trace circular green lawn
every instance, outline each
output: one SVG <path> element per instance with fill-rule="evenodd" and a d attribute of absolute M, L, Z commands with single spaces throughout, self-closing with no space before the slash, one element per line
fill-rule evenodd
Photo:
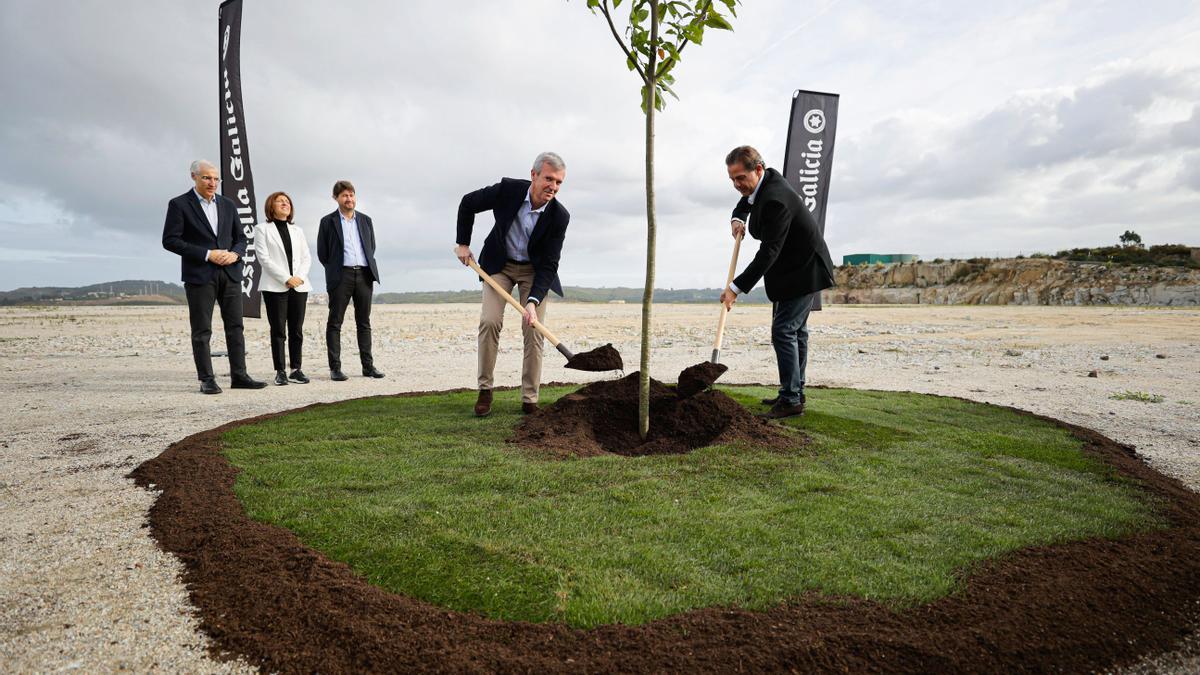
<path fill-rule="evenodd" d="M 491 417 L 472 417 L 473 392 L 366 399 L 312 408 L 229 430 L 223 437 L 225 455 L 241 470 L 234 489 L 252 517 L 288 528 L 308 544 L 388 590 L 451 608 L 509 620 L 558 621 L 582 628 L 612 623 L 637 624 L 693 608 L 727 605 L 760 610 L 809 591 L 858 596 L 901 607 L 947 595 L 972 564 L 1024 547 L 1095 537 L 1116 537 L 1165 525 L 1138 487 L 1082 453 L 1081 442 L 1060 427 L 1009 410 L 952 399 L 905 393 L 810 389 L 806 416 L 786 421 L 812 439 L 790 451 L 714 446 L 679 455 L 548 460 L 505 441 L 520 420 L 518 392 L 498 392 Z M 721 387 L 745 406 L 759 412 L 758 399 L 773 392 L 761 387 Z M 573 388 L 543 388 L 542 402 L 547 405 Z"/>

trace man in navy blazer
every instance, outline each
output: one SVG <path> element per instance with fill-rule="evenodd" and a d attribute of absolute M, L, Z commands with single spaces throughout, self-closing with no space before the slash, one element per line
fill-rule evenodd
<path fill-rule="evenodd" d="M 562 296 L 562 289 L 558 276 L 559 260 L 570 215 L 555 197 L 565 177 L 565 164 L 558 154 L 543 151 L 535 160 L 528 180 L 504 178 L 498 183 L 467 194 L 462 198 L 458 211 L 455 254 L 464 265 L 473 257 L 470 246 L 475 214 L 490 210 L 496 219 L 486 238 L 478 261 L 480 268 L 510 293 L 514 285 L 519 287 L 521 302 L 525 307 L 523 323 L 524 350 L 522 368 L 522 409 L 526 415 L 537 410 L 542 364 L 543 338 L 532 326 L 533 317 L 543 321 L 550 290 Z M 506 301 L 489 286 L 484 284 L 478 338 L 478 398 L 474 409 L 476 416 L 486 416 L 491 410 L 494 367 Z"/>
<path fill-rule="evenodd" d="M 246 372 L 244 345 L 241 288 L 244 255 L 247 243 L 234 202 L 216 193 L 220 178 L 215 166 L 203 159 L 191 163 L 190 174 L 196 186 L 169 202 L 162 237 L 163 247 L 181 257 L 182 277 L 188 302 L 192 349 L 202 394 L 218 394 L 222 391 L 215 381 L 210 351 L 211 323 L 214 303 L 220 306 L 230 364 L 232 388 L 258 389 L 265 386 L 265 382 L 253 380 Z"/>
<path fill-rule="evenodd" d="M 381 281 L 375 257 L 376 243 L 371 217 L 356 211 L 356 194 L 354 186 L 348 180 L 338 180 L 333 187 L 333 197 L 340 207 L 320 220 L 318 235 L 318 257 L 325 270 L 329 312 L 326 328 L 327 354 L 332 381 L 344 381 L 348 379 L 341 367 L 341 329 L 346 309 L 353 301 L 358 346 L 363 376 L 380 379 L 385 375 L 375 368 L 371 351 L 371 335 L 370 314 L 373 295 L 373 284 Z"/>
<path fill-rule="evenodd" d="M 734 237 L 743 236 L 749 219 L 749 234 L 761 242 L 757 253 L 741 274 L 722 292 L 720 300 L 729 310 L 739 293 L 749 293 L 760 279 L 764 280 L 766 294 L 772 302 L 772 343 L 776 354 L 780 383 L 777 397 L 763 402 L 773 405 L 766 417 L 775 419 L 803 414 L 805 405 L 804 387 L 808 348 L 807 320 L 814 302 L 821 290 L 834 286 L 832 261 L 825 241 L 814 218 L 797 193 L 778 171 L 766 168 L 760 154 L 752 146 L 738 146 L 726 156 L 727 172 L 735 188 L 742 196 L 732 213 L 731 228 Z"/>

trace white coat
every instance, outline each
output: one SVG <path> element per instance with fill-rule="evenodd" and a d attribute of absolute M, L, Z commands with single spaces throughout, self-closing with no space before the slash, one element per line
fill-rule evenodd
<path fill-rule="evenodd" d="M 286 251 L 278 229 L 272 221 L 255 225 L 255 247 L 262 272 L 259 283 L 259 290 L 270 292 L 285 292 L 289 290 L 286 283 L 289 277 Z M 311 254 L 302 228 L 289 223 L 287 229 L 290 236 L 293 255 L 293 275 L 302 279 L 303 283 L 295 289 L 297 292 L 310 293 L 309 273 L 312 262 Z"/>

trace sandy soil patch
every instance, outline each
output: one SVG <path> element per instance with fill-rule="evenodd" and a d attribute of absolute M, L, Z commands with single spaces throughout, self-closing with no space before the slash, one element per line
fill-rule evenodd
<path fill-rule="evenodd" d="M 477 305 L 380 306 L 374 310 L 376 365 L 388 375 L 383 381 L 356 377 L 345 383 L 330 382 L 324 363 L 323 308 L 313 308 L 307 325 L 306 367 L 313 383 L 200 396 L 192 370 L 185 307 L 6 308 L 0 311 L 0 603 L 0 661 L 16 671 L 148 669 L 224 672 L 245 669 L 242 664 L 213 661 L 195 624 L 175 559 L 159 550 L 143 528 L 152 497 L 123 476 L 184 436 L 233 420 L 318 402 L 377 394 L 473 386 Z M 1200 311 L 1138 308 L 832 306 L 813 317 L 810 384 L 913 391 L 957 396 L 1021 408 L 1094 429 L 1136 448 L 1155 468 L 1198 489 L 1200 480 Z M 550 306 L 547 323 L 574 352 L 613 342 L 631 370 L 637 369 L 639 308 L 631 305 L 581 305 L 561 303 Z M 652 374 L 667 378 L 710 355 L 717 315 L 714 306 L 656 306 Z M 721 357 L 730 367 L 721 382 L 771 382 L 777 377 L 769 341 L 769 308 L 745 306 L 731 314 Z M 499 386 L 519 384 L 520 340 L 516 315 L 510 312 L 496 373 Z M 266 321 L 246 320 L 251 374 L 264 379 L 271 371 Z M 1143 670 L 1193 672 L 1200 668 L 1194 642 L 1176 654 L 1142 665 Z M 593 381 L 607 376 L 564 369 L 561 356 L 548 350 L 544 381 Z M 1161 404 L 1113 398 L 1124 391 L 1162 395 Z M 346 339 L 344 360 L 353 365 L 352 338 Z M 227 374 L 227 363 L 217 360 L 217 372 Z"/>

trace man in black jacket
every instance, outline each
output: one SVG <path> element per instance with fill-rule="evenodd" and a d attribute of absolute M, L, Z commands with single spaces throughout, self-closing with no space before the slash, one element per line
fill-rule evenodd
<path fill-rule="evenodd" d="M 220 306 L 230 364 L 232 388 L 258 389 L 265 386 L 264 382 L 254 380 L 247 374 L 245 360 L 241 287 L 243 275 L 243 256 L 248 245 L 233 201 L 215 193 L 220 180 L 216 166 L 204 160 L 195 160 L 189 169 L 195 187 L 170 201 L 165 219 L 162 240 L 163 247 L 181 257 L 182 278 L 188 303 L 192 351 L 202 394 L 218 394 L 222 391 L 215 381 L 210 351 L 211 325 L 214 302 Z"/>
<path fill-rule="evenodd" d="M 318 258 L 324 267 L 329 309 L 326 331 L 328 361 L 332 380 L 343 381 L 348 379 L 341 369 L 341 329 L 346 309 L 353 301 L 357 339 L 363 376 L 380 379 L 385 375 L 375 368 L 371 351 L 371 335 L 370 314 L 373 295 L 373 284 L 380 281 L 375 255 L 376 244 L 372 218 L 356 210 L 356 194 L 354 186 L 348 180 L 339 180 L 333 185 L 333 197 L 340 208 L 321 219 L 318 234 Z"/>
<path fill-rule="evenodd" d="M 758 252 L 742 273 L 722 292 L 720 300 L 730 310 L 738 294 L 750 292 L 760 279 L 764 279 L 767 297 L 772 301 L 772 343 L 776 353 L 780 382 L 777 398 L 764 402 L 772 405 L 767 417 L 780 418 L 803 414 L 805 402 L 803 390 L 808 349 L 807 320 L 814 301 L 822 290 L 833 286 L 833 267 L 826 243 L 813 217 L 798 194 L 775 169 L 766 169 L 760 154 L 751 146 L 739 146 L 726 156 L 728 174 L 735 187 L 743 196 L 734 209 L 731 224 L 734 238 L 744 235 L 748 218 L 750 235 L 761 242 Z"/>
<path fill-rule="evenodd" d="M 535 160 L 528 180 L 504 178 L 498 183 L 467 194 L 462 199 L 458 210 L 455 254 L 464 265 L 473 257 L 470 246 L 475 214 L 491 210 L 496 221 L 487 236 L 478 262 L 481 269 L 508 291 L 515 285 L 519 287 L 521 302 L 525 307 L 523 322 L 524 351 L 522 367 L 522 411 L 527 414 L 537 411 L 542 364 L 543 338 L 532 326 L 534 316 L 540 322 L 544 319 L 549 290 L 563 296 L 557 272 L 561 251 L 570 215 L 555 197 L 565 177 L 565 164 L 558 154 L 544 151 Z M 478 416 L 486 416 L 491 410 L 494 366 L 506 302 L 489 286 L 484 284 L 478 338 L 478 398 L 473 411 Z"/>

